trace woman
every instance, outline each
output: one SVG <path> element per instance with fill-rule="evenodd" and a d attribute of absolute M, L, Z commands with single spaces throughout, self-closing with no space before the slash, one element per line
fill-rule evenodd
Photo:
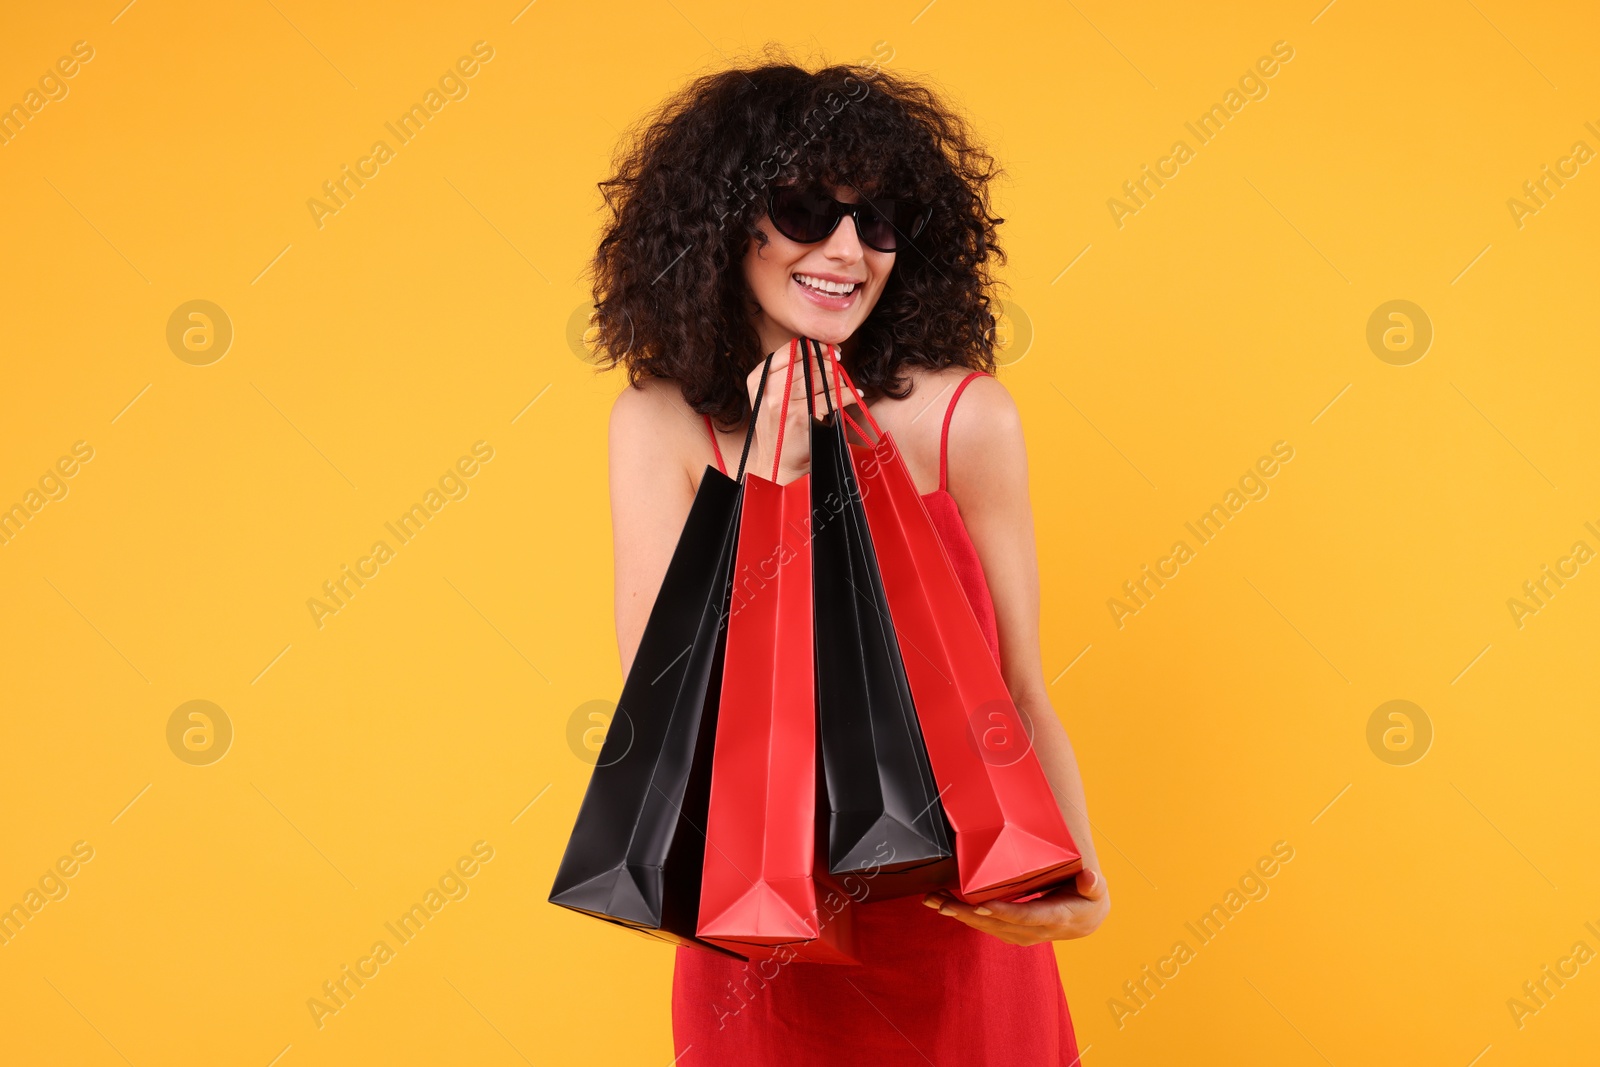
<path fill-rule="evenodd" d="M 859 966 L 795 963 L 762 969 L 691 946 L 677 948 L 672 1008 L 678 1065 L 1001 1063 L 1009 1067 L 1074 1065 L 1079 1054 L 1051 942 L 1091 934 L 1109 911 L 1073 750 L 1047 696 L 1039 644 L 1039 591 L 1024 438 L 1012 396 L 994 377 L 991 257 L 1003 260 L 988 203 L 994 163 L 935 93 L 906 79 L 850 65 L 811 72 L 776 61 L 701 77 L 644 124 L 602 188 L 610 216 L 593 265 L 599 349 L 611 365 L 626 364 L 630 382 L 613 407 L 609 435 L 619 649 L 625 675 L 701 477 L 711 462 L 735 471 L 764 361 L 773 355 L 746 469 L 770 474 L 780 421 L 787 420 L 777 482 L 785 483 L 809 471 L 808 417 L 800 368 L 783 396 L 791 338 L 810 337 L 832 345 L 860 393 L 847 395 L 895 438 L 955 564 L 1085 862 L 1074 883 L 1032 901 L 969 906 L 942 894 L 873 902 L 855 910 Z"/>

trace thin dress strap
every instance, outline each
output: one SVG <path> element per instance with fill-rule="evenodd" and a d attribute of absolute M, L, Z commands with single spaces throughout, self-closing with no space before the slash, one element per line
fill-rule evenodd
<path fill-rule="evenodd" d="M 940 458 L 939 490 L 946 490 L 947 482 L 947 453 L 949 425 L 954 408 L 962 392 L 971 381 L 980 376 L 988 376 L 986 371 L 973 371 L 963 378 L 956 388 L 953 396 L 946 409 L 941 435 Z"/>
<path fill-rule="evenodd" d="M 708 433 L 715 452 L 718 470 L 726 476 L 727 471 L 720 448 L 711 416 L 707 413 L 704 417 Z"/>

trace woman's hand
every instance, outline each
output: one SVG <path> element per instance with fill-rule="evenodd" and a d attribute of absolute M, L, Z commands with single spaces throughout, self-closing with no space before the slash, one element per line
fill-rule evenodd
<path fill-rule="evenodd" d="M 1044 942 L 1084 937 L 1099 927 L 1109 911 L 1110 902 L 1104 877 L 1097 871 L 1085 869 L 1079 872 L 1073 884 L 1024 903 L 992 901 L 976 906 L 963 903 L 942 892 L 925 896 L 924 903 L 975 928 L 1015 945 L 1030 946 Z"/>
<path fill-rule="evenodd" d="M 810 471 L 810 420 L 805 402 L 806 390 L 803 351 L 796 345 L 792 379 L 786 396 L 784 386 L 791 362 L 790 345 L 786 343 L 773 354 L 757 420 L 755 436 L 746 467 L 747 471 L 784 485 Z M 827 355 L 829 347 L 818 343 L 811 361 L 812 412 L 819 419 L 829 411 L 823 390 L 837 379 L 837 370 L 831 366 L 839 360 L 837 347 L 833 345 L 831 359 Z M 752 405 L 762 376 L 764 361 L 747 376 L 747 389 Z M 783 427 L 782 455 L 777 475 L 773 480 L 773 460 L 777 447 L 780 423 Z M 842 389 L 845 404 L 857 402 L 857 395 L 845 384 Z M 835 385 L 835 408 L 841 387 Z M 828 364 L 827 378 L 823 378 L 823 367 Z"/>

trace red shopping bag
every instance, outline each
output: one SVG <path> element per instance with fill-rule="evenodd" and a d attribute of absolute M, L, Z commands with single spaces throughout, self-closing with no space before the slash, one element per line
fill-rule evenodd
<path fill-rule="evenodd" d="M 906 671 L 940 797 L 955 836 L 958 883 L 951 891 L 968 903 L 1025 896 L 1070 880 L 1082 866 L 1081 857 L 973 610 L 894 440 L 863 407 L 877 439 L 872 447 L 850 447 L 896 633 L 900 639 Z M 842 367 L 838 373 L 855 389 Z"/>
<path fill-rule="evenodd" d="M 826 871 L 825 821 L 819 820 L 809 473 L 783 486 L 749 472 L 745 477 L 715 740 L 698 928 L 700 938 L 753 959 L 775 958 L 853 964 L 851 898 L 834 883 Z M 775 479 L 783 441 L 780 430 L 773 472 Z M 792 386 L 794 344 L 784 396 Z"/>

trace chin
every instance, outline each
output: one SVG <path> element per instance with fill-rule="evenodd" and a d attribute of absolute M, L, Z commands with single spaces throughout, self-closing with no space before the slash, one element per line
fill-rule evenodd
<path fill-rule="evenodd" d="M 839 331 L 821 331 L 811 332 L 804 335 L 818 342 L 836 347 L 841 346 L 850 336 L 853 331 Z"/>
<path fill-rule="evenodd" d="M 819 319 L 814 316 L 806 316 L 798 319 L 798 324 L 793 331 L 796 336 L 807 337 L 820 342 L 836 346 L 841 345 L 854 333 L 859 324 Z"/>

